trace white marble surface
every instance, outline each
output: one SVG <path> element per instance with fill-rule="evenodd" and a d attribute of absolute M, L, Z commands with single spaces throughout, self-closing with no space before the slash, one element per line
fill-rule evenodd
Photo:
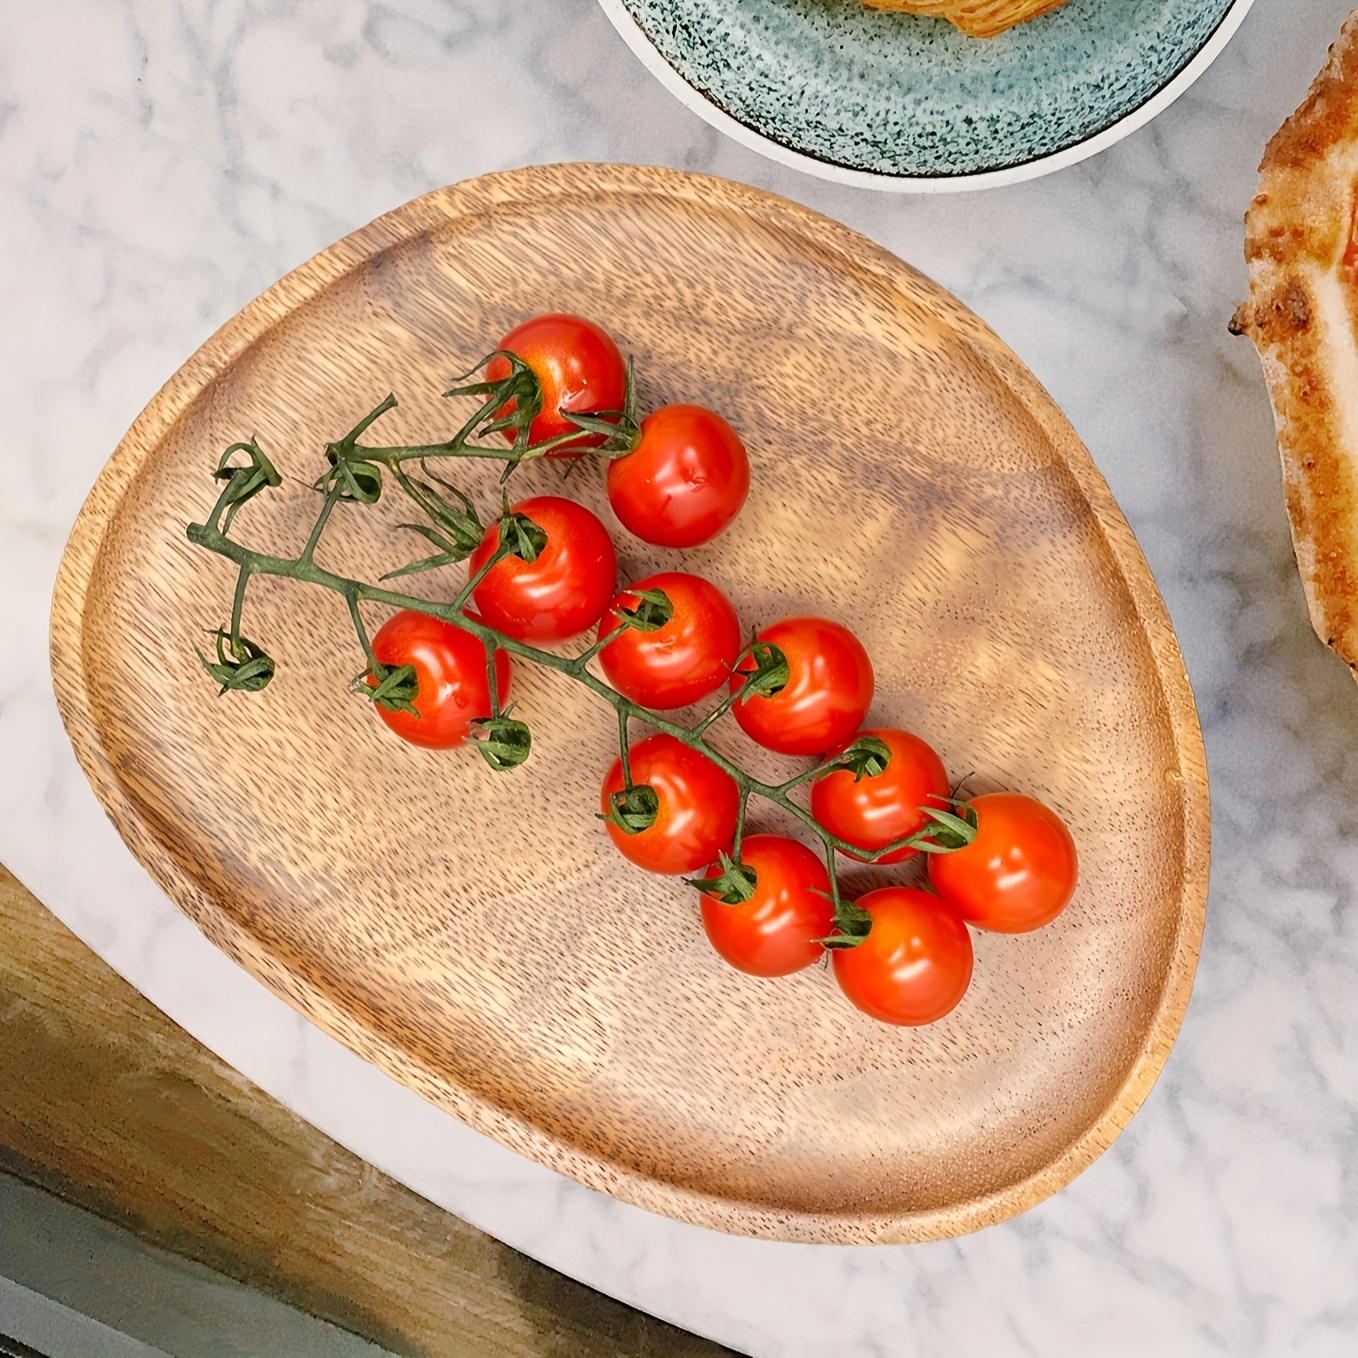
<path fill-rule="evenodd" d="M 1290 554 L 1267 404 L 1253 351 L 1224 330 L 1244 287 L 1240 221 L 1265 139 L 1303 95 L 1349 0 L 1259 0 L 1219 64 L 1163 117 L 1096 159 L 1036 183 L 971 195 L 907 200 L 810 180 L 720 138 L 648 77 L 590 0 L 0 0 L 0 570 L 0 638 L 0 859 L 147 996 L 257 1082 L 358 1153 L 495 1235 L 603 1290 L 750 1353 L 806 1355 L 1352 1355 L 1358 1320 L 1358 694 L 1344 669 L 1311 638 Z M 111 830 L 75 764 L 56 714 L 46 667 L 47 603 L 66 531 L 102 463 L 136 413 L 196 346 L 253 295 L 332 240 L 416 193 L 487 170 L 572 158 L 656 162 L 714 172 L 782 192 L 861 229 L 943 282 L 999 329 L 1068 411 L 1136 530 L 1174 616 L 1200 706 L 1212 775 L 1215 863 L 1203 960 L 1183 1033 L 1155 1090 L 1116 1146 L 1065 1191 L 1012 1222 L 957 1241 L 912 1247 L 813 1248 L 727 1238 L 646 1214 L 575 1185 L 469 1132 L 322 1037 L 215 951 L 150 883 Z"/>

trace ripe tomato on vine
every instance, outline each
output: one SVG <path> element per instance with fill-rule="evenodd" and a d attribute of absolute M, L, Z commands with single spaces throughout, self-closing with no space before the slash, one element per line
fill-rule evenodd
<path fill-rule="evenodd" d="M 628 621 L 632 622 L 600 651 L 600 664 L 613 687 L 636 703 L 663 711 L 683 707 L 709 696 L 726 683 L 743 646 L 739 622 L 729 599 L 717 586 L 699 576 L 678 572 L 661 572 L 634 583 L 615 597 L 597 627 L 600 641 Z"/>
<path fill-rule="evenodd" d="M 629 758 L 632 786 L 626 786 L 621 756 L 609 769 L 601 790 L 601 812 L 609 834 L 620 852 L 636 865 L 658 874 L 679 874 L 701 868 L 731 846 L 736 830 L 740 796 L 736 781 L 708 757 L 670 734 L 658 733 L 630 747 Z"/>
<path fill-rule="evenodd" d="M 780 753 L 794 755 L 820 755 L 849 739 L 863 721 L 874 695 L 874 676 L 871 662 L 861 642 L 843 625 L 825 618 L 803 616 L 786 619 L 758 632 L 757 643 L 776 652 L 786 664 L 785 675 L 772 691 L 742 692 L 745 677 L 756 669 L 757 657 L 742 661 L 731 681 L 731 691 L 738 694 L 733 710 L 737 723 L 757 743 Z"/>
<path fill-rule="evenodd" d="M 606 529 L 591 511 L 574 501 L 555 496 L 537 496 L 513 505 L 508 518 L 509 525 L 524 538 L 516 553 L 495 562 L 472 592 L 477 608 L 487 623 L 515 640 L 550 642 L 564 640 L 586 631 L 597 622 L 615 591 L 618 559 Z M 501 521 L 491 525 L 468 560 L 472 578 L 487 565 L 500 543 Z"/>
<path fill-rule="evenodd" d="M 1011 792 L 975 796 L 969 804 L 978 825 L 973 843 L 929 862 L 929 877 L 936 891 L 963 917 L 980 928 L 1007 933 L 1023 933 L 1049 923 L 1066 908 L 1074 894 L 1078 878 L 1078 857 L 1072 836 L 1059 816 L 1035 799 Z"/>
<path fill-rule="evenodd" d="M 740 438 L 722 416 L 701 406 L 681 404 L 663 407 L 644 418 L 631 453 L 609 463 L 606 481 L 610 503 L 623 526 L 647 543 L 673 548 L 689 548 L 711 541 L 731 523 L 745 503 L 750 485 L 749 459 Z"/>
<path fill-rule="evenodd" d="M 569 418 L 571 413 L 620 412 L 626 404 L 627 366 L 613 339 L 599 326 L 581 317 L 560 312 L 535 317 L 513 328 L 495 348 L 513 354 L 527 366 L 536 380 L 538 405 L 527 432 L 529 445 L 564 439 L 546 456 L 573 459 L 604 442 L 604 435 L 579 432 L 579 426 Z M 497 352 L 484 367 L 487 383 L 500 383 L 511 375 L 510 361 Z M 494 412 L 500 420 L 516 412 L 517 397 Z M 513 429 L 505 429 L 505 437 L 512 442 L 515 436 Z M 575 438 L 564 438 L 574 430 Z"/>
<path fill-rule="evenodd" d="M 823 940 L 835 925 L 829 878 L 823 859 L 798 841 L 783 836 L 765 834 L 748 836 L 742 844 L 738 866 L 729 860 L 710 865 L 705 878 L 693 881 L 702 893 L 701 912 L 704 929 L 715 950 L 732 966 L 751 975 L 776 978 L 804 969 L 824 956 Z"/>
<path fill-rule="evenodd" d="M 937 1021 L 957 1006 L 969 986 L 975 960 L 970 935 L 959 914 L 932 893 L 909 887 L 886 887 L 866 893 L 855 904 L 870 917 L 870 930 L 855 946 L 835 949 L 832 955 L 834 974 L 842 991 L 854 1006 L 875 1019 L 892 1024 L 917 1026 Z"/>
<path fill-rule="evenodd" d="M 473 724 L 493 716 L 488 674 L 489 660 L 485 644 L 465 630 L 424 613 L 406 609 L 393 614 L 374 635 L 371 646 L 376 660 L 389 671 L 411 666 L 414 672 L 414 691 L 398 706 L 374 703 L 381 718 L 403 741 L 428 748 L 444 749 L 459 745 L 471 735 Z M 495 651 L 497 696 L 501 704 L 507 701 L 511 682 L 511 660 L 503 650 Z M 380 687 L 375 675 L 365 678 L 370 688 Z"/>
<path fill-rule="evenodd" d="M 886 746 L 888 757 L 885 768 L 876 773 L 834 772 L 814 782 L 811 794 L 811 811 L 821 825 L 856 848 L 870 852 L 923 831 L 931 824 L 924 808 L 946 810 L 950 788 L 946 771 L 937 753 L 917 735 L 899 729 L 873 728 L 859 734 L 878 738 Z M 916 848 L 903 847 L 872 861 L 885 865 L 902 862 L 916 854 Z"/>

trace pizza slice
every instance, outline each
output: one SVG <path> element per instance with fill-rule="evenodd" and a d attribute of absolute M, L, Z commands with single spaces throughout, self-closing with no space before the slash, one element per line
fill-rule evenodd
<path fill-rule="evenodd" d="M 1320 637 L 1358 672 L 1358 13 L 1352 13 L 1304 102 L 1271 140 L 1261 162 L 1259 191 L 1246 215 L 1246 251 L 1251 293 L 1232 318 L 1232 331 L 1250 336 L 1259 351 L 1273 406 L 1293 542 L 1313 626 Z"/>

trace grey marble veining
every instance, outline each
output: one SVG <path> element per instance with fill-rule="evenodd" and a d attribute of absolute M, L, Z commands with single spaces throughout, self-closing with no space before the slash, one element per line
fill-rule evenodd
<path fill-rule="evenodd" d="M 1290 553 L 1269 412 L 1253 351 L 1224 328 L 1245 287 L 1240 224 L 1264 141 L 1301 97 L 1348 8 L 1346 0 L 1260 0 L 1218 64 L 1160 119 L 1094 160 L 1033 183 L 959 197 L 900 199 L 807 179 L 723 139 L 651 81 L 591 0 L 260 0 L 6 0 L 0 7 L 0 474 L 0 637 L 0 859 L 153 1001 L 257 1082 L 361 1155 L 478 1225 L 575 1276 L 672 1320 L 758 1355 L 1352 1355 L 1358 1332 L 1358 695 L 1346 671 L 1312 639 Z M 1183 1031 L 1156 1089 L 1113 1148 L 1063 1192 L 1014 1221 L 960 1240 L 913 1247 L 815 1249 L 724 1237 L 649 1215 L 568 1182 L 471 1133 L 324 1038 L 215 951 L 145 877 L 110 828 L 75 764 L 56 714 L 46 667 L 47 602 L 67 529 L 102 463 L 136 413 L 202 340 L 259 291 L 332 240 L 419 192 L 491 169 L 572 158 L 656 162 L 725 175 L 784 193 L 862 230 L 948 286 L 1004 335 L 1069 413 L 1137 533 L 1170 608 L 1200 706 L 1212 778 L 1215 859 L 1203 958 Z"/>

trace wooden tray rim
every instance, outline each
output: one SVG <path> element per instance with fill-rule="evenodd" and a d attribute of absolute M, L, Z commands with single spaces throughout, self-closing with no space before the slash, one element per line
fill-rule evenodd
<path fill-rule="evenodd" d="M 353 232 L 290 272 L 225 323 L 177 370 L 132 424 L 101 472 L 75 521 L 57 574 L 51 614 L 50 653 L 57 704 L 77 757 L 113 825 L 154 880 L 217 946 L 275 994 L 385 1073 L 424 1094 L 468 1125 L 531 1159 L 632 1204 L 697 1225 L 774 1240 L 844 1244 L 917 1242 L 961 1235 L 1017 1215 L 1062 1188 L 1110 1146 L 1149 1093 L 1168 1055 L 1189 1001 L 1205 919 L 1210 846 L 1207 766 L 1194 700 L 1168 613 L 1137 542 L 1098 470 L 1061 411 L 1013 352 L 948 292 L 867 238 L 799 204 L 735 182 L 661 167 L 579 163 L 531 167 L 490 174 L 424 194 Z M 293 311 L 372 258 L 462 216 L 484 213 L 504 205 L 573 197 L 587 192 L 667 197 L 746 214 L 830 250 L 893 291 L 927 291 L 967 323 L 961 336 L 1000 374 L 1058 450 L 1097 522 L 1129 592 L 1160 681 L 1179 763 L 1184 852 L 1178 923 L 1161 994 L 1141 1050 L 1122 1085 L 1098 1119 L 1042 1170 L 988 1194 L 942 1207 L 902 1214 L 779 1211 L 700 1192 L 618 1167 L 519 1119 L 412 1060 L 398 1047 L 359 1024 L 321 991 L 289 972 L 187 877 L 134 807 L 101 743 L 82 667 L 82 618 L 103 538 L 136 474 L 199 394 Z"/>

